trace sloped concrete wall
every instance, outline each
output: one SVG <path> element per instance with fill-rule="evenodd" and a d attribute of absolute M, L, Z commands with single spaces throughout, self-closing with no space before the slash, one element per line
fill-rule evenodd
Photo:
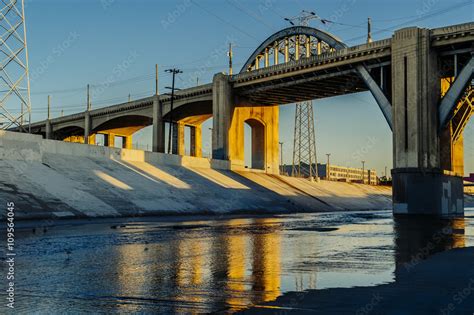
<path fill-rule="evenodd" d="M 220 214 L 246 212 L 256 213 L 310 211 L 331 211 L 349 209 L 389 209 L 391 205 L 391 190 L 386 187 L 377 187 L 355 184 L 328 182 L 311 183 L 307 180 L 247 171 L 232 172 L 227 161 L 210 161 L 204 158 L 184 157 L 133 150 L 119 149 L 49 140 L 44 140 L 39 136 L 0 131 L 0 198 L 2 205 L 13 200 L 17 219 L 84 217 L 138 216 L 164 214 L 182 214 L 213 213 Z"/>

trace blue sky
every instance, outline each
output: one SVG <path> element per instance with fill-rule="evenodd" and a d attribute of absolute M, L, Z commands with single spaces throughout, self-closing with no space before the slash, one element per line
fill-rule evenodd
<path fill-rule="evenodd" d="M 180 0 L 176 1 L 128 0 L 26 0 L 26 4 L 33 112 L 33 121 L 46 118 L 46 102 L 48 93 L 52 95 L 52 116 L 59 116 L 62 109 L 67 114 L 85 110 L 86 84 L 93 85 L 92 108 L 127 101 L 129 93 L 133 99 L 152 95 L 154 87 L 154 64 L 160 64 L 160 88 L 164 93 L 164 87 L 170 85 L 171 77 L 163 71 L 170 67 L 178 67 L 184 71 L 177 80 L 177 86 L 181 88 L 196 85 L 197 78 L 201 84 L 210 82 L 214 73 L 227 70 L 227 46 L 230 40 L 234 45 L 234 71 L 238 70 L 258 45 L 270 35 L 289 25 L 282 18 L 297 15 L 303 9 L 315 11 L 321 17 L 339 23 L 326 26 L 314 20 L 310 26 L 323 28 L 337 36 L 351 46 L 365 42 L 367 16 L 373 19 L 373 40 L 390 37 L 394 29 L 415 25 L 430 28 L 473 21 L 474 17 L 472 1 L 458 0 L 410 0 L 390 1 L 358 0 L 313 1 L 295 0 L 256 0 L 250 1 L 228 0 Z M 366 166 L 383 173 L 384 167 L 392 165 L 392 144 L 391 133 L 380 111 L 369 93 L 362 93 L 314 101 L 316 125 L 318 160 L 326 161 L 325 153 L 331 153 L 331 161 L 335 164 L 359 167 L 361 160 L 367 160 Z M 284 161 L 291 164 L 294 116 L 294 105 L 280 106 L 280 137 L 284 144 Z M 465 132 L 465 154 L 466 172 L 474 172 L 474 124 L 471 120 Z M 145 146 L 152 138 L 148 127 L 134 136 L 134 142 Z M 203 147 L 207 153 L 209 145 L 209 120 L 203 128 Z"/>

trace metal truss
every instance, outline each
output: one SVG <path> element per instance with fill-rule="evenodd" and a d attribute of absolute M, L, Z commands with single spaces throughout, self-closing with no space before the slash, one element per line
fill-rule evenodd
<path fill-rule="evenodd" d="M 450 127 L 452 131 L 452 142 L 454 143 L 458 141 L 462 133 L 470 118 L 474 113 L 474 88 L 472 84 L 468 86 L 468 87 L 464 95 L 461 99 L 457 104 L 455 110 L 454 108 L 453 116 L 450 123 Z"/>
<path fill-rule="evenodd" d="M 0 5 L 0 51 L 2 56 L 0 66 L 0 129 L 8 129 L 12 127 L 17 127 L 21 131 L 30 131 L 31 112 L 30 88 L 28 62 L 28 54 L 26 36 L 26 29 L 24 9 L 24 0 L 1 0 Z"/>
<path fill-rule="evenodd" d="M 292 176 L 313 178 L 318 177 L 317 167 L 316 146 L 314 124 L 312 101 L 306 101 L 296 104 L 295 123 L 294 136 L 293 157 Z"/>

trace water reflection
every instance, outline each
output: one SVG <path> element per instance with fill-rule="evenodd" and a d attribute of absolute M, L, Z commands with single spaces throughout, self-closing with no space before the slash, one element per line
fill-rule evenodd
<path fill-rule="evenodd" d="M 34 305 L 49 314 L 70 311 L 94 313 L 98 310 L 122 313 L 184 313 L 231 312 L 274 300 L 287 291 L 356 286 L 372 286 L 397 280 L 400 271 L 409 269 L 435 253 L 459 247 L 473 246 L 473 217 L 444 220 L 428 218 L 399 217 L 393 218 L 389 211 L 373 213 L 344 213 L 310 214 L 280 217 L 178 222 L 143 222 L 126 224 L 123 228 L 111 230 L 109 224 L 91 234 L 90 226 L 68 227 L 52 236 L 54 242 L 32 235 L 19 246 L 19 270 L 25 271 L 17 282 L 25 285 L 24 294 L 19 294 L 19 304 Z M 64 263 L 65 256 L 61 248 L 74 248 L 68 263 Z M 57 302 L 69 299 L 75 308 L 70 310 L 66 308 L 67 304 Z M 35 298 L 29 292 L 43 292 L 43 296 Z"/>
<path fill-rule="evenodd" d="M 418 217 L 396 216 L 394 219 L 395 245 L 395 251 L 396 271 L 404 269 L 408 271 L 422 261 L 434 254 L 454 248 L 461 248 L 466 246 L 465 225 L 466 225 L 465 218 L 459 218 L 445 219 L 428 217 L 426 216 Z"/>

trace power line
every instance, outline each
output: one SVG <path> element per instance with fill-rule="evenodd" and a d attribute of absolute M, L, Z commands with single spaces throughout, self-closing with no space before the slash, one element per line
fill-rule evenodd
<path fill-rule="evenodd" d="M 222 22 L 232 27 L 243 34 L 254 39 L 258 41 L 258 39 L 254 36 L 247 32 L 243 30 L 239 27 L 235 25 L 230 23 L 218 15 L 214 13 L 206 8 L 202 6 L 195 1 L 194 0 L 190 0 L 193 4 L 210 15 L 214 16 L 216 18 Z"/>
<path fill-rule="evenodd" d="M 472 5 L 472 1 L 470 0 L 463 3 L 454 5 L 434 12 L 420 17 L 415 19 L 410 20 L 402 23 L 391 26 L 387 28 L 377 30 L 372 34 L 376 34 L 384 32 L 393 31 L 393 29 L 395 29 L 408 24 L 420 21 L 436 16 L 440 15 L 459 9 L 468 5 Z M 346 42 L 350 42 L 356 40 L 367 37 L 364 34 L 363 36 L 359 36 L 346 40 Z"/>

